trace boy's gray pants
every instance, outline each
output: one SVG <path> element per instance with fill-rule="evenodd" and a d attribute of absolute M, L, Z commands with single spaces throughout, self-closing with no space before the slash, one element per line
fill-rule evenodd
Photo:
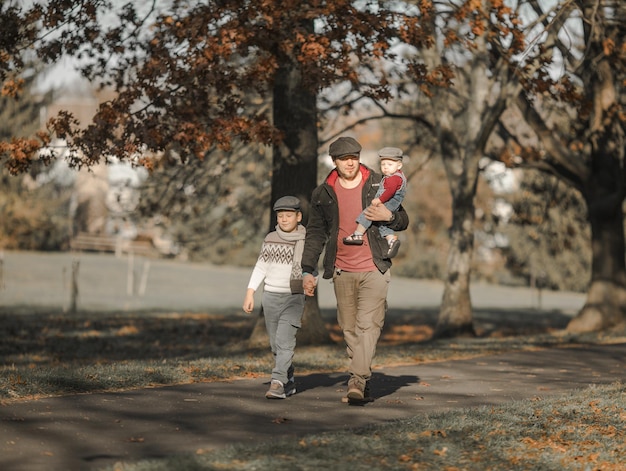
<path fill-rule="evenodd" d="M 304 307 L 305 294 L 275 293 L 264 291 L 262 301 L 266 327 L 269 337 L 271 350 L 274 356 L 275 362 L 271 377 L 280 381 L 285 385 L 293 375 L 293 368 L 292 364 L 296 343 L 296 333 L 301 324 Z"/>

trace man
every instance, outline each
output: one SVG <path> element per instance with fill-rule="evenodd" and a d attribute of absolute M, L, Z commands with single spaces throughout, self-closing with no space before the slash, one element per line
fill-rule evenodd
<path fill-rule="evenodd" d="M 383 222 L 395 231 L 405 230 L 408 225 L 408 216 L 401 206 L 394 214 L 383 205 L 369 206 L 379 187 L 382 176 L 360 163 L 361 146 L 354 138 L 342 137 L 330 144 L 329 152 L 335 166 L 323 183 L 313 190 L 302 261 L 304 294 L 313 295 L 316 283 L 314 274 L 321 254 L 325 247 L 323 266 L 323 279 L 332 278 L 337 302 L 337 321 L 343 332 L 349 359 L 348 402 L 360 402 L 369 400 L 369 381 L 371 377 L 371 366 L 384 321 L 387 305 L 386 299 L 390 277 L 391 260 L 387 256 L 389 247 L 387 242 L 380 234 L 377 224 L 372 224 L 365 232 L 363 245 L 345 245 L 342 240 L 352 233 L 356 219 L 365 207 L 365 216 L 370 220 Z"/>

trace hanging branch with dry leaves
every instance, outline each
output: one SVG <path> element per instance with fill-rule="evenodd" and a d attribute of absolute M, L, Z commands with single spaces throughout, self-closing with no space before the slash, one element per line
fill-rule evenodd
<path fill-rule="evenodd" d="M 213 148 L 230 150 L 234 139 L 270 145 L 283 140 L 282 130 L 274 128 L 270 113 L 250 113 L 246 103 L 253 97 L 268 98 L 283 56 L 294 58 L 301 73 L 302 86 L 314 93 L 337 82 L 345 82 L 363 94 L 383 100 L 389 98 L 389 88 L 385 80 L 361 81 L 357 68 L 374 70 L 380 58 L 393 59 L 389 44 L 401 34 L 409 35 L 414 44 L 428 44 L 428 37 L 420 32 L 420 23 L 403 24 L 401 15 L 390 9 L 366 5 L 359 9 L 349 1 L 309 3 L 292 0 L 284 2 L 257 0 L 245 3 L 233 0 L 204 3 L 177 0 L 163 8 L 157 1 L 142 9 L 131 2 L 120 7 L 113 3 L 101 0 L 69 1 L 51 0 L 27 9 L 15 6 L 2 8 L 0 18 L 14 27 L 0 38 L 0 76 L 5 94 L 17 93 L 20 87 L 19 76 L 25 54 L 34 53 L 44 62 L 51 63 L 67 55 L 77 58 L 81 74 L 93 83 L 114 89 L 116 97 L 101 104 L 90 123 L 78 123 L 70 113 L 62 113 L 48 121 L 46 129 L 34 137 L 2 143 L 1 159 L 13 174 L 25 171 L 41 149 L 55 137 L 65 140 L 70 150 L 68 160 L 71 167 L 79 168 L 114 158 L 150 168 L 155 164 L 151 156 L 172 147 L 185 158 L 202 158 Z M 46 159 L 58 158 L 58 151 L 50 147 Z M 314 32 L 305 27 L 306 21 L 315 21 Z"/>

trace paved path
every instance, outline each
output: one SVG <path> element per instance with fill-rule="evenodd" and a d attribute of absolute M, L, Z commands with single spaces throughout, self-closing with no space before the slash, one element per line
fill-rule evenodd
<path fill-rule="evenodd" d="M 626 344 L 572 349 L 555 349 L 490 356 L 471 360 L 450 361 L 375 370 L 372 388 L 375 401 L 360 408 L 342 403 L 346 377 L 343 373 L 309 375 L 298 378 L 299 393 L 285 401 L 268 401 L 263 397 L 267 387 L 262 378 L 42 399 L 0 406 L 0 471 L 87 471 L 120 460 L 157 457 L 176 452 L 192 452 L 237 443 L 251 443 L 277 436 L 288 436 L 335 430 L 343 430 L 436 411 L 491 404 L 551 394 L 626 379 Z M 164 261 L 151 261 L 90 254 L 39 254 L 7 252 L 1 256 L 0 306 L 29 306 L 68 307 L 72 262 L 80 261 L 80 309 L 186 309 L 191 310 L 224 309 L 239 310 L 250 269 Z M 472 299 L 476 312 L 516 310 L 540 318 L 544 311 L 559 312 L 566 320 L 583 305 L 583 294 L 543 292 L 540 298 L 537 291 L 473 284 Z M 390 288 L 389 303 L 392 309 L 436 309 L 441 299 L 442 283 L 394 277 Z M 323 280 L 320 286 L 320 307 L 331 309 L 335 306 L 331 286 Z"/>
<path fill-rule="evenodd" d="M 121 392 L 59 397 L 0 406 L 0 469 L 7 471 L 54 471 L 88 470 L 112 464 L 119 460 L 158 457 L 177 452 L 195 452 L 237 443 L 252 443 L 280 436 L 295 436 L 333 430 L 345 430 L 421 414 L 457 408 L 496 404 L 512 400 L 544 396 L 598 384 L 626 381 L 626 344 L 512 353 L 459 361 L 450 361 L 382 369 L 374 372 L 372 390 L 375 401 L 364 406 L 352 406 L 342 403 L 346 377 L 342 374 L 314 374 L 298 378 L 299 393 L 285 400 L 270 401 L 263 398 L 267 386 L 262 378 L 186 385 Z"/>

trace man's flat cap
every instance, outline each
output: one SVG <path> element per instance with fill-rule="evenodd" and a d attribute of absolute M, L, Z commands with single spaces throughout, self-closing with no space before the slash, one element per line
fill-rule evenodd
<path fill-rule="evenodd" d="M 337 158 L 348 155 L 359 155 L 362 148 L 360 144 L 352 137 L 341 137 L 329 145 L 329 153 L 332 158 Z"/>

